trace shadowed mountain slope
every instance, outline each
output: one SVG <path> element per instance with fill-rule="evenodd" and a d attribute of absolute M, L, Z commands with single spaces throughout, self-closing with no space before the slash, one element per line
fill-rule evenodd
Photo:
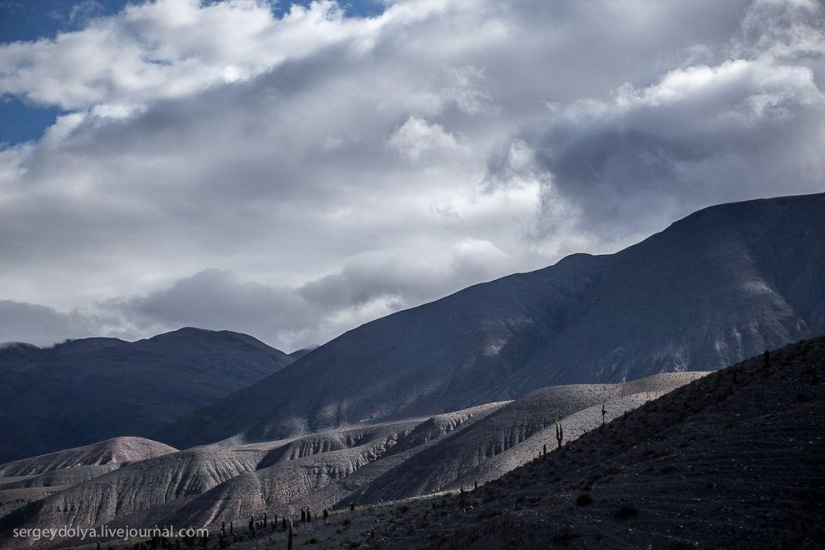
<path fill-rule="evenodd" d="M 822 520 L 825 515 L 825 439 L 825 337 L 793 344 L 771 354 L 769 363 L 760 356 L 708 376 L 646 404 L 554 452 L 463 496 L 446 497 L 437 508 L 423 500 L 391 524 L 376 526 L 370 548 L 428 548 L 440 550 L 542 548 L 742 548 L 822 548 L 825 542 Z"/>
<path fill-rule="evenodd" d="M 230 394 L 276 372 L 292 361 L 289 356 L 246 335 L 226 331 L 218 332 L 188 328 L 131 343 L 109 338 L 93 338 L 70 341 L 45 349 L 23 344 L 4 345 L 0 352 L 0 462 L 90 443 L 118 436 L 146 436 L 192 411 Z"/>
<path fill-rule="evenodd" d="M 554 384 L 619 382 L 662 372 L 716 369 L 759 352 L 825 331 L 825 194 L 727 204 L 702 210 L 638 244 L 611 256 L 573 255 L 550 267 L 471 287 L 446 298 L 368 323 L 318 348 L 285 369 L 160 431 L 155 437 L 180 448 L 234 437 L 247 441 L 274 439 L 342 426 L 362 421 L 429 415 L 517 397 L 536 389 Z"/>

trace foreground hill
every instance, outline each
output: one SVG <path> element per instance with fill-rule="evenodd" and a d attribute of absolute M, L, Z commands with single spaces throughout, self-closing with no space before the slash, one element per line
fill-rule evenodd
<path fill-rule="evenodd" d="M 97 466 L 140 461 L 178 451 L 167 445 L 146 439 L 134 437 L 120 437 L 89 445 L 16 461 L 0 465 L 0 478 L 27 476 L 38 476 L 56 470 L 86 466 Z"/>
<path fill-rule="evenodd" d="M 825 337 L 795 344 L 772 353 L 768 364 L 761 356 L 713 374 L 647 404 L 562 448 L 466 495 L 408 504 L 403 513 L 390 509 L 390 521 L 369 520 L 376 532 L 369 540 L 370 548 L 430 548 L 439 550 L 567 547 L 572 548 L 780 548 L 811 549 L 825 547 L 825 484 Z M 317 533 L 320 548 L 341 548 L 341 537 L 332 532 Z M 350 535 L 357 543 L 357 520 Z"/>
<path fill-rule="evenodd" d="M 825 194 L 720 205 L 697 212 L 635 246 L 608 256 L 574 255 L 540 271 L 515 275 L 467 289 L 444 299 L 370 322 L 313 351 L 281 371 L 160 431 L 155 438 L 181 448 L 228 439 L 262 441 L 339 427 L 363 421 L 388 420 L 450 411 L 490 402 L 513 399 L 535 389 L 555 384 L 620 382 L 662 372 L 717 369 L 747 357 L 825 331 Z"/>
<path fill-rule="evenodd" d="M 82 445 L 118 436 L 147 436 L 195 409 L 209 404 L 278 371 L 292 361 L 289 356 L 246 335 L 225 331 L 218 332 L 188 328 L 131 343 L 109 338 L 94 338 L 70 341 L 45 349 L 23 344 L 5 345 L 0 351 L 0 462 Z"/>
<path fill-rule="evenodd" d="M 418 454 L 415 459 L 400 464 L 348 498 L 363 504 L 397 500 L 429 494 L 448 489 L 454 490 L 493 480 L 533 459 L 546 448 L 551 450 L 556 447 L 555 430 L 556 421 L 562 425 L 565 441 L 570 441 L 599 426 L 603 421 L 601 410 L 606 409 L 604 421 L 608 421 L 651 400 L 701 377 L 707 373 L 674 373 L 654 376 L 624 384 L 554 386 L 535 391 L 506 405 L 463 431 Z"/>
<path fill-rule="evenodd" d="M 585 434 L 544 456 L 537 455 L 515 470 L 474 490 L 470 484 L 449 493 L 385 504 L 346 506 L 332 512 L 328 521 L 300 522 L 291 508 L 296 528 L 295 546 L 327 550 L 346 548 L 464 550 L 539 548 L 661 548 L 666 549 L 711 548 L 751 549 L 764 548 L 811 550 L 824 547 L 825 475 L 825 336 L 772 351 L 767 361 L 761 356 L 699 378 L 602 425 L 590 426 Z M 228 547 L 238 550 L 287 547 L 287 533 L 279 527 L 250 532 L 243 515 L 235 521 L 235 534 Z M 501 413 L 507 405 L 496 407 L 475 423 L 431 444 L 440 445 Z M 225 507 L 235 506 L 237 495 L 219 494 L 213 503 Z M 217 521 L 206 548 L 219 548 Z M 562 419 L 566 431 L 587 408 Z M 642 381 L 648 393 L 655 393 L 662 380 Z M 117 550 L 134 547 L 136 541 L 106 543 Z M 306 446 L 293 439 L 290 452 L 272 455 L 282 458 Z M 437 423 L 426 421 L 419 426 L 433 431 Z M 412 450 L 398 440 L 399 455 Z M 387 458 L 362 467 L 354 477 Z M 252 513 L 260 520 L 261 513 L 239 508 L 238 513 Z M 513 449 L 537 439 L 535 435 Z M 315 442 L 331 441 L 331 435 Z"/>
<path fill-rule="evenodd" d="M 177 450 L 164 444 L 142 438 L 130 437 L 112 439 L 98 443 L 39 456 L 0 465 L 0 518 L 30 503 L 38 501 L 58 492 L 101 476 L 129 464 L 176 452 Z"/>

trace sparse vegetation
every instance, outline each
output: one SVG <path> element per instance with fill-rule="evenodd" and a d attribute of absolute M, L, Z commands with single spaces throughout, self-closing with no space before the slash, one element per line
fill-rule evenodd
<path fill-rule="evenodd" d="M 585 492 L 579 495 L 576 500 L 577 506 L 583 507 L 591 505 L 593 503 L 593 499 L 591 493 Z"/>
<path fill-rule="evenodd" d="M 372 505 L 368 501 L 353 510 L 345 500 L 345 511 L 322 512 L 329 522 L 305 522 L 293 535 L 303 544 L 329 550 L 353 546 L 390 549 L 425 546 L 438 541 L 453 549 L 503 530 L 515 534 L 527 549 L 538 540 L 560 546 L 581 544 L 587 546 L 610 548 L 619 540 L 642 547 L 771 547 L 767 541 L 776 541 L 776 547 L 819 547 L 809 543 L 817 525 L 810 520 L 823 512 L 819 479 L 821 440 L 812 437 L 821 425 L 822 388 L 805 384 L 804 401 L 799 395 L 798 384 L 823 364 L 803 355 L 778 368 L 786 356 L 779 351 L 772 353 L 771 364 L 780 374 L 765 378 L 760 356 L 737 367 L 740 384 L 734 397 L 717 406 L 716 393 L 728 391 L 732 375 L 722 371 L 666 396 L 654 406 L 638 409 L 626 419 L 592 432 L 589 437 L 564 441 L 563 453 L 552 453 L 476 490 L 469 493 L 467 485 L 448 496 Z M 229 535 L 225 547 L 241 550 L 285 548 L 289 539 L 260 533 L 257 521 L 255 540 L 242 528 L 236 541 Z M 707 499 L 721 504 L 707 530 L 680 532 L 679 525 L 706 518 Z M 213 536 L 207 548 L 222 548 L 222 536 Z M 229 521 L 216 525 L 216 531 L 232 531 L 234 525 Z M 575 434 L 581 427 L 565 421 L 568 431 Z M 794 538 L 782 532 L 793 521 Z M 645 529 L 637 529 L 633 519 L 643 518 Z M 592 407 L 597 425 L 601 406 Z M 723 428 L 728 418 L 735 419 L 730 430 Z M 668 495 L 677 490 L 680 498 L 670 501 Z M 788 457 L 794 457 L 793 467 L 787 467 Z M 541 442 L 532 449 L 545 451 Z M 726 497 L 740 504 L 725 503 Z"/>
<path fill-rule="evenodd" d="M 552 538 L 554 542 L 564 543 L 581 536 L 572 525 L 564 525 L 556 531 Z"/>
<path fill-rule="evenodd" d="M 633 518 L 637 516 L 639 512 L 638 508 L 635 506 L 630 504 L 626 504 L 617 509 L 613 516 L 617 519 L 626 520 Z"/>

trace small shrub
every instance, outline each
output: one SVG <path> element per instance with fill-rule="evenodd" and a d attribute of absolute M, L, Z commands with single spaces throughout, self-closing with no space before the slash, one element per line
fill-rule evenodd
<path fill-rule="evenodd" d="M 580 494 L 576 500 L 576 504 L 581 507 L 588 506 L 593 503 L 593 499 L 590 493 L 585 492 L 585 493 Z"/>
<path fill-rule="evenodd" d="M 587 479 L 581 488 L 583 491 L 587 492 L 591 490 L 593 485 L 597 482 L 602 479 L 602 474 L 598 473 L 588 475 Z"/>
<path fill-rule="evenodd" d="M 623 505 L 615 512 L 614 516 L 616 519 L 625 520 L 631 519 L 637 516 L 639 512 L 638 508 L 632 505 Z"/>
<path fill-rule="evenodd" d="M 349 518 L 344 518 L 342 522 L 342 525 L 345 526 L 350 526 L 352 522 L 353 521 Z"/>
<path fill-rule="evenodd" d="M 554 534 L 553 539 L 554 542 L 564 542 L 569 541 L 581 535 L 575 530 L 573 526 L 569 525 L 564 525 Z"/>
<path fill-rule="evenodd" d="M 307 544 L 316 544 L 320 542 L 320 540 L 316 537 L 311 537 L 304 543 Z"/>

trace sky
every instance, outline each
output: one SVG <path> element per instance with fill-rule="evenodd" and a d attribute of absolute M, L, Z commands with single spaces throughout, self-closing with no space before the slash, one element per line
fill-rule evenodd
<path fill-rule="evenodd" d="M 543 268 L 574 252 L 611 253 L 647 237 L 695 210 L 717 203 L 825 191 L 825 4 L 816 0 L 510 0 L 387 0 L 303 2 L 163 0 L 131 1 L 0 0 L 0 342 L 21 341 L 47 345 L 69 338 L 106 335 L 132 340 L 185 326 L 243 331 L 285 351 L 322 343 L 365 322 L 507 274 Z"/>

